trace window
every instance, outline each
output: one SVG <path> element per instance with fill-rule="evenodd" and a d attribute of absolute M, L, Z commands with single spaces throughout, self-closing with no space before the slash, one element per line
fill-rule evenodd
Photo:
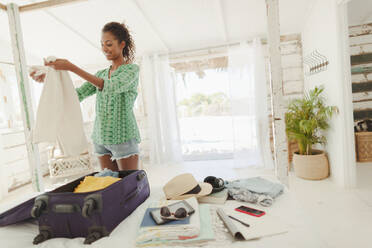
<path fill-rule="evenodd" d="M 207 69 L 197 73 L 193 72 L 177 73 L 176 88 L 178 115 L 183 156 L 185 160 L 223 159 L 232 157 L 233 149 L 233 132 L 231 110 L 231 103 L 229 95 L 229 87 L 228 74 L 225 70 Z"/>

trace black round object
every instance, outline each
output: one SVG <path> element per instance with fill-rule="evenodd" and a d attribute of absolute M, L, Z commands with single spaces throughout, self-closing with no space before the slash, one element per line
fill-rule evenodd
<path fill-rule="evenodd" d="M 33 243 L 33 244 L 37 245 L 38 244 L 45 241 L 46 240 L 47 240 L 52 237 L 51 236 L 49 232 L 50 231 L 43 230 L 34 238 Z"/>
<path fill-rule="evenodd" d="M 45 210 L 47 205 L 45 201 L 41 199 L 37 199 L 35 202 L 35 203 L 31 211 L 31 216 L 35 218 L 37 218 L 41 216 L 43 210 Z"/>
<path fill-rule="evenodd" d="M 94 210 L 96 205 L 97 205 L 94 199 L 91 198 L 84 202 L 84 204 L 82 210 L 82 216 L 85 218 L 89 218 L 92 214 Z"/>
<path fill-rule="evenodd" d="M 211 184 L 213 188 L 211 193 L 214 193 L 222 191 L 225 187 L 224 184 L 224 180 L 222 178 L 218 178 L 213 176 L 209 176 L 204 179 L 204 182 Z"/>
<path fill-rule="evenodd" d="M 96 232 L 89 233 L 84 241 L 84 244 L 91 244 L 102 237 L 103 235 L 99 232 L 96 231 Z"/>

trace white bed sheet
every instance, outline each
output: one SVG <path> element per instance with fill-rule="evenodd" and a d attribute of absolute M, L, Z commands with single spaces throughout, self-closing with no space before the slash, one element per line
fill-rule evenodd
<path fill-rule="evenodd" d="M 306 216 L 297 202 L 292 196 L 290 191 L 286 190 L 285 193 L 278 197 L 272 207 L 264 209 L 270 214 L 277 217 L 290 228 L 287 233 L 249 241 L 236 241 L 228 247 L 254 247 L 259 248 L 263 247 L 304 248 L 323 248 L 327 247 L 326 242 L 320 238 L 316 228 L 311 224 L 311 219 Z M 42 243 L 37 246 L 32 245 L 32 241 L 38 232 L 38 228 L 35 224 L 29 223 L 23 223 L 0 228 L 0 247 L 9 248 L 32 247 L 72 248 L 79 247 L 89 247 L 83 244 L 84 238 L 79 238 L 72 239 L 58 238 L 49 240 Z M 150 202 L 152 202 L 164 197 L 161 187 L 159 187 L 151 189 L 150 197 L 140 206 L 126 219 L 115 228 L 109 237 L 102 238 L 91 245 L 90 247 L 97 247 L 113 248 L 117 247 L 124 248 L 135 247 L 135 240 L 138 229 L 144 213 Z"/>

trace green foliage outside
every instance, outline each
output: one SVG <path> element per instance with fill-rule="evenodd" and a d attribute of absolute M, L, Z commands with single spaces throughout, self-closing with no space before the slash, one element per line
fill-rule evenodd
<path fill-rule="evenodd" d="M 182 100 L 179 104 L 184 110 L 184 114 L 182 115 L 189 116 L 216 115 L 226 115 L 230 113 L 231 105 L 230 101 L 228 97 L 225 93 L 220 92 L 209 95 L 207 95 L 200 93 L 194 94 L 189 98 Z"/>

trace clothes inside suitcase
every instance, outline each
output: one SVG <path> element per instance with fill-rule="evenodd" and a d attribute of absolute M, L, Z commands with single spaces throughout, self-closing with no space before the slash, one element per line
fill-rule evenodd
<path fill-rule="evenodd" d="M 122 179 L 104 189 L 85 193 L 73 193 L 74 189 L 85 178 L 83 177 L 56 189 L 29 200 L 7 211 L 0 215 L 0 226 L 3 226 L 19 222 L 33 217 L 38 220 L 39 228 L 39 233 L 34 240 L 34 245 L 51 238 L 62 237 L 70 238 L 81 237 L 86 237 L 84 244 L 90 244 L 102 237 L 109 235 L 114 228 L 148 198 L 150 190 L 146 174 L 143 170 L 135 170 L 133 171 L 120 171 L 118 176 Z"/>

